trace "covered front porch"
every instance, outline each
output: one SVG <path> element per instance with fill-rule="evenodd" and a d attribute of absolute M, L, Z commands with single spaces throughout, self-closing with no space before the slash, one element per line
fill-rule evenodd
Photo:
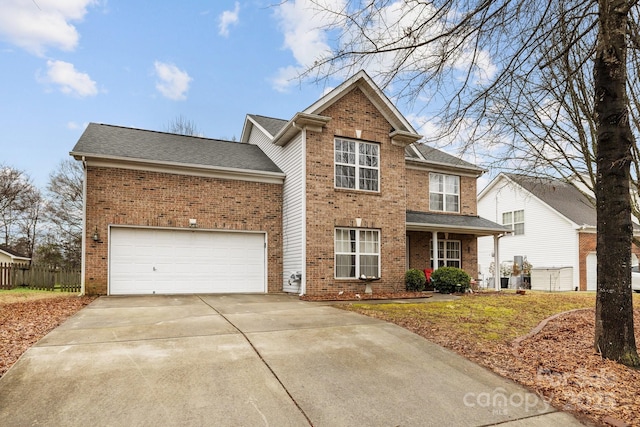
<path fill-rule="evenodd" d="M 477 238 L 483 236 L 493 236 L 496 259 L 499 259 L 498 250 L 498 239 L 503 235 L 511 232 L 511 229 L 478 216 L 407 211 L 406 217 L 407 269 L 414 268 L 430 272 L 442 266 L 458 267 L 464 270 L 482 286 L 483 277 L 479 277 L 478 265 Z"/>

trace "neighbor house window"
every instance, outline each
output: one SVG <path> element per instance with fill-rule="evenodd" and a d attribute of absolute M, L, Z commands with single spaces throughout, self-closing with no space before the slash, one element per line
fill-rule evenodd
<path fill-rule="evenodd" d="M 510 227 L 513 231 L 514 235 L 524 235 L 524 210 L 515 210 L 517 211 L 505 212 L 502 215 L 502 221 L 503 225 Z"/>
<path fill-rule="evenodd" d="M 344 188 L 371 191 L 378 191 L 379 187 L 379 144 L 335 138 L 335 186 L 338 188 Z"/>
<path fill-rule="evenodd" d="M 460 180 L 459 176 L 448 175 L 435 173 L 430 173 L 429 182 L 429 196 L 430 210 L 434 211 L 455 212 L 459 212 L 460 184 Z"/>
<path fill-rule="evenodd" d="M 460 268 L 461 264 L 461 242 L 453 240 L 438 240 L 438 267 L 447 266 Z M 430 255 L 433 261 L 433 248 L 431 247 Z"/>
<path fill-rule="evenodd" d="M 338 228 L 335 231 L 335 274 L 336 278 L 357 278 L 363 275 L 376 277 L 380 277 L 380 249 L 379 230 L 374 230 Z"/>

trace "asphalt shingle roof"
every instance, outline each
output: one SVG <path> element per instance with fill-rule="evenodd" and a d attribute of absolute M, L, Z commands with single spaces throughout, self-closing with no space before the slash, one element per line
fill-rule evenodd
<path fill-rule="evenodd" d="M 481 230 L 494 231 L 502 230 L 503 231 L 510 231 L 510 228 L 504 226 L 478 216 L 421 212 L 417 211 L 406 211 L 406 222 L 413 224 L 422 224 L 460 228 L 464 228 Z"/>
<path fill-rule="evenodd" d="M 597 218 L 596 214 L 595 201 L 582 193 L 569 183 L 557 179 L 533 177 L 524 175 L 509 173 L 505 173 L 506 176 L 564 216 L 579 225 L 596 226 L 596 222 Z"/>
<path fill-rule="evenodd" d="M 257 115 L 249 114 L 248 116 L 251 118 L 269 133 L 272 137 L 276 135 L 289 121 L 281 119 Z"/>
<path fill-rule="evenodd" d="M 283 172 L 256 145 L 174 134 L 102 124 L 90 123 L 71 152 L 72 155 L 82 155 L 111 158 L 122 158 L 155 162 L 162 162 L 213 168 L 226 168 L 279 173 Z"/>
<path fill-rule="evenodd" d="M 29 257 L 16 251 L 6 246 L 2 245 L 0 245 L 0 250 L 1 250 L 15 257 L 26 258 L 28 258 Z"/>
<path fill-rule="evenodd" d="M 454 166 L 482 170 L 479 167 L 471 163 L 437 149 L 429 146 L 423 143 L 415 143 L 414 146 L 424 157 L 428 161 Z M 415 156 L 409 155 L 410 159 Z M 408 154 L 412 154 L 411 153 L 407 151 Z"/>

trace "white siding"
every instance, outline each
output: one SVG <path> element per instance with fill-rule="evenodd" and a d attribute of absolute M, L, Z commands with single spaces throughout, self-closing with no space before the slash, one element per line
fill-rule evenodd
<path fill-rule="evenodd" d="M 304 182 L 302 174 L 302 145 L 301 134 L 295 139 L 283 147 L 273 144 L 270 139 L 254 126 L 248 139 L 248 143 L 258 145 L 286 175 L 283 188 L 283 290 L 287 292 L 300 292 L 300 282 L 289 285 L 289 279 L 292 272 L 303 272 L 303 224 L 304 218 L 303 205 L 303 188 Z"/>
<path fill-rule="evenodd" d="M 535 268 L 572 267 L 573 285 L 578 287 L 579 281 L 578 248 L 577 232 L 571 222 L 529 193 L 501 178 L 478 202 L 478 215 L 502 225 L 502 212 L 524 210 L 524 216 L 525 230 L 523 235 L 505 236 L 499 240 L 499 256 L 501 262 L 510 261 L 517 255 L 526 256 L 527 260 Z M 492 261 L 493 245 L 493 237 L 483 237 L 478 239 L 478 261 L 485 278 L 490 278 L 489 267 Z"/>

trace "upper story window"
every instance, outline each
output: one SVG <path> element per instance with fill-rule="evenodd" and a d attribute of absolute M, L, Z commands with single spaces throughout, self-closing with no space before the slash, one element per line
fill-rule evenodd
<path fill-rule="evenodd" d="M 510 227 L 513 231 L 513 235 L 524 235 L 524 210 L 515 210 L 517 211 L 504 212 L 502 215 L 502 224 Z"/>
<path fill-rule="evenodd" d="M 335 186 L 338 188 L 344 188 L 369 191 L 379 191 L 379 144 L 356 141 L 335 138 Z"/>
<path fill-rule="evenodd" d="M 460 184 L 460 177 L 458 176 L 448 175 L 436 173 L 430 173 L 429 182 L 429 196 L 430 210 L 434 211 L 455 212 L 459 212 Z"/>

